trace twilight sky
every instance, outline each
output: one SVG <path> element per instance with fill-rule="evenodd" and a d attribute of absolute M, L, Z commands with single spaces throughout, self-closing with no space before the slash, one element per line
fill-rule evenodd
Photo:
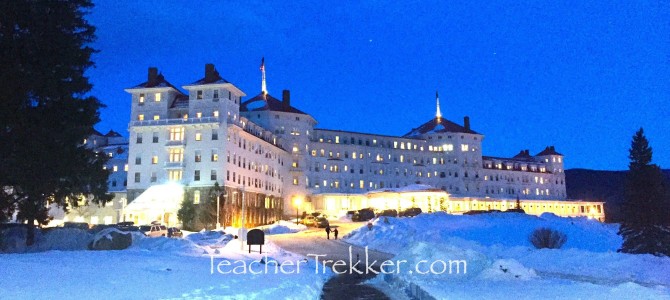
<path fill-rule="evenodd" d="M 92 93 L 107 105 L 96 128 L 104 133 L 112 129 L 126 136 L 130 112 L 130 96 L 122 90 L 145 81 L 148 66 L 158 67 L 168 81 L 179 87 L 204 77 L 204 63 L 214 63 L 221 75 L 251 97 L 260 92 L 260 59 L 265 57 L 269 93 L 280 99 L 282 89 L 290 89 L 294 106 L 312 115 L 320 123 L 316 127 L 392 135 L 402 135 L 433 117 L 435 112 L 435 90 L 439 90 L 443 116 L 462 125 L 464 115 L 470 116 L 473 129 L 485 135 L 482 153 L 493 156 L 513 156 L 522 149 L 530 149 L 533 155 L 551 144 L 566 157 L 566 168 L 626 169 L 631 136 L 642 125 L 654 149 L 654 162 L 670 169 L 670 1 L 502 1 L 397 1 L 279 1 L 268 3 L 257 1 L 97 1 L 89 20 L 97 29 L 95 68 L 88 72 L 94 87 Z"/>

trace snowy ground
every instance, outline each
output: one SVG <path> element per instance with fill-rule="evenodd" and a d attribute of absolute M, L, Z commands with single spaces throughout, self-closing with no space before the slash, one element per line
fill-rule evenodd
<path fill-rule="evenodd" d="M 0 278 L 6 279 L 0 282 L 0 299 L 37 299 L 41 298 L 64 299 L 182 299 L 204 298 L 209 299 L 318 299 L 323 285 L 333 273 L 316 273 L 314 261 L 307 261 L 301 256 L 284 251 L 268 241 L 263 248 L 263 254 L 259 254 L 257 246 L 251 249 L 257 252 L 249 254 L 245 245 L 243 251 L 239 241 L 217 232 L 190 233 L 185 239 L 153 238 L 137 238 L 129 249 L 120 251 L 56 250 L 19 254 L 0 254 Z M 85 236 L 69 237 L 73 242 L 84 240 Z M 43 243 L 41 247 L 53 249 L 59 246 Z M 62 238 L 67 235 L 65 231 L 54 231 Z"/>
<path fill-rule="evenodd" d="M 345 240 L 351 243 L 397 254 L 393 261 L 406 260 L 405 268 L 392 268 L 397 274 L 376 277 L 373 283 L 385 289 L 391 288 L 401 292 L 407 289 L 410 281 L 437 299 L 530 299 L 547 298 L 590 299 L 670 299 L 670 258 L 661 258 L 648 255 L 634 255 L 615 253 L 621 244 L 616 225 L 604 224 L 586 219 L 569 219 L 546 215 L 539 217 L 517 214 L 490 214 L 470 216 L 458 216 L 436 213 L 420 215 L 414 218 L 392 218 L 375 220 L 372 230 L 362 227 L 348 234 Z M 540 227 L 549 227 L 564 232 L 568 237 L 568 241 L 561 250 L 537 250 L 528 242 L 528 237 L 533 230 Z M 463 260 L 467 261 L 467 274 L 456 274 L 456 263 L 450 275 L 448 269 L 450 260 L 454 261 Z M 418 272 L 430 272 L 430 264 L 437 261 L 434 266 L 435 274 L 418 274 Z"/>

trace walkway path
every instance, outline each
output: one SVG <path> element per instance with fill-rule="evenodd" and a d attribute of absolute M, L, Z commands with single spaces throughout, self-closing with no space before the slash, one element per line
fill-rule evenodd
<path fill-rule="evenodd" d="M 374 287 L 361 283 L 376 276 L 371 270 L 378 270 L 380 262 L 393 258 L 392 254 L 371 250 L 367 250 L 367 257 L 370 270 L 365 274 L 366 249 L 361 247 L 349 244 L 339 239 L 335 241 L 331 232 L 331 239 L 326 239 L 325 229 L 317 229 L 292 234 L 286 234 L 269 236 L 270 240 L 285 250 L 304 255 L 312 259 L 318 254 L 318 262 L 332 260 L 327 265 L 332 268 L 332 261 L 343 261 L 347 266 L 337 265 L 336 270 L 344 273 L 333 277 L 324 285 L 322 299 L 390 299 Z M 364 224 L 365 223 L 332 223 L 332 227 L 337 226 L 341 237 Z M 349 272 L 350 262 L 355 265 L 357 261 L 357 254 L 360 261 L 358 269 L 365 273 L 361 275 L 355 272 Z"/>

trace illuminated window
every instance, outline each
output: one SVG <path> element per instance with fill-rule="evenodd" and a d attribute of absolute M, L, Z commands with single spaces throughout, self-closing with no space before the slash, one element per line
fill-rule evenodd
<path fill-rule="evenodd" d="M 216 150 L 212 150 L 211 155 L 211 161 L 214 162 L 218 161 L 218 154 Z"/>
<path fill-rule="evenodd" d="M 139 93 L 139 105 L 143 105 L 145 101 L 145 94 L 141 93 L 140 95 Z"/>
<path fill-rule="evenodd" d="M 178 181 L 182 179 L 182 171 L 180 170 L 170 170 L 168 173 L 168 177 L 170 181 Z"/>
<path fill-rule="evenodd" d="M 153 118 L 153 120 L 159 120 L 160 118 L 160 116 L 158 115 L 154 115 Z"/>
<path fill-rule="evenodd" d="M 128 169 L 128 164 L 125 164 L 124 167 L 124 171 L 126 171 L 127 173 Z"/>
<path fill-rule="evenodd" d="M 299 183 L 299 181 L 297 177 L 294 177 L 293 180 L 293 185 L 298 185 Z"/>
<path fill-rule="evenodd" d="M 184 149 L 182 148 L 170 148 L 169 151 L 169 162 L 173 163 L 174 162 L 182 162 L 183 160 L 183 155 Z"/>
<path fill-rule="evenodd" d="M 179 127 L 175 128 L 171 128 L 170 131 L 170 141 L 182 141 L 184 138 L 184 128 L 182 127 Z"/>
<path fill-rule="evenodd" d="M 160 102 L 161 100 L 161 93 L 155 93 L 155 102 Z"/>
<path fill-rule="evenodd" d="M 196 118 L 202 118 L 202 112 L 197 112 L 196 114 Z"/>
<path fill-rule="evenodd" d="M 200 150 L 196 150 L 195 153 L 195 162 L 201 162 L 201 152 Z"/>
<path fill-rule="evenodd" d="M 200 202 L 200 200 L 201 194 L 199 190 L 195 190 L 197 191 L 194 191 L 193 195 L 194 195 L 193 199 L 193 203 L 195 204 L 199 204 Z"/>
<path fill-rule="evenodd" d="M 444 144 L 442 148 L 443 148 L 443 151 L 453 151 L 454 147 L 453 148 L 453 144 Z M 463 150 L 466 151 L 468 150 Z"/>
<path fill-rule="evenodd" d="M 197 141 L 201 141 L 202 137 L 202 136 L 201 132 L 197 131 L 195 135 L 195 140 Z"/>
<path fill-rule="evenodd" d="M 359 188 L 362 189 L 364 188 L 365 184 L 364 180 L 360 180 L 359 183 Z"/>
<path fill-rule="evenodd" d="M 138 120 L 141 121 L 145 120 L 144 119 L 144 114 L 139 114 L 138 116 Z"/>
<path fill-rule="evenodd" d="M 158 162 L 158 157 L 159 156 L 155 155 L 153 156 L 152 157 L 152 164 L 157 164 Z"/>
<path fill-rule="evenodd" d="M 113 172 L 117 172 L 118 170 L 118 168 L 115 164 L 113 167 Z"/>
<path fill-rule="evenodd" d="M 461 151 L 466 152 L 469 150 L 469 145 L 465 144 L 462 144 L 461 147 Z"/>
<path fill-rule="evenodd" d="M 317 151 L 316 150 L 312 150 L 311 153 L 312 156 L 316 156 L 317 155 Z"/>
<path fill-rule="evenodd" d="M 215 117 L 219 117 L 219 111 L 217 110 L 213 112 L 213 116 Z"/>

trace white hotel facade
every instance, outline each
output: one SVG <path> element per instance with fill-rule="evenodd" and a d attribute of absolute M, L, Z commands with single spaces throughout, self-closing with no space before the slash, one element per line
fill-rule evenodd
<path fill-rule="evenodd" d="M 401 137 L 316 128 L 316 118 L 292 106 L 289 92 L 284 90 L 280 101 L 266 92 L 264 73 L 261 93 L 246 101 L 244 92 L 220 76 L 213 65 L 207 64 L 203 78 L 183 87 L 186 93 L 171 84 L 154 68 L 150 68 L 146 82 L 126 90 L 132 97 L 128 161 L 127 195 L 130 209 L 134 202 L 159 203 L 164 200 L 144 201 L 152 187 L 180 184 L 197 203 L 216 182 L 225 189 L 220 198 L 226 224 L 239 225 L 242 202 L 246 204 L 245 225 L 269 223 L 283 216 L 294 216 L 296 212 L 319 210 L 333 215 L 367 207 L 401 209 L 417 205 L 425 211 L 444 211 L 459 213 L 471 210 L 505 210 L 513 207 L 518 198 L 527 213 L 536 214 L 551 212 L 565 216 L 587 216 L 604 220 L 603 202 L 566 201 L 564 157 L 551 146 L 533 156 L 527 149 L 509 158 L 482 155 L 482 144 L 484 136 L 471 128 L 469 117 L 464 117 L 463 126 L 441 117 L 438 97 L 436 116 Z M 156 220 L 177 224 L 175 203 L 154 210 L 145 205 L 142 210 L 126 212 L 125 216 L 129 221 Z"/>

